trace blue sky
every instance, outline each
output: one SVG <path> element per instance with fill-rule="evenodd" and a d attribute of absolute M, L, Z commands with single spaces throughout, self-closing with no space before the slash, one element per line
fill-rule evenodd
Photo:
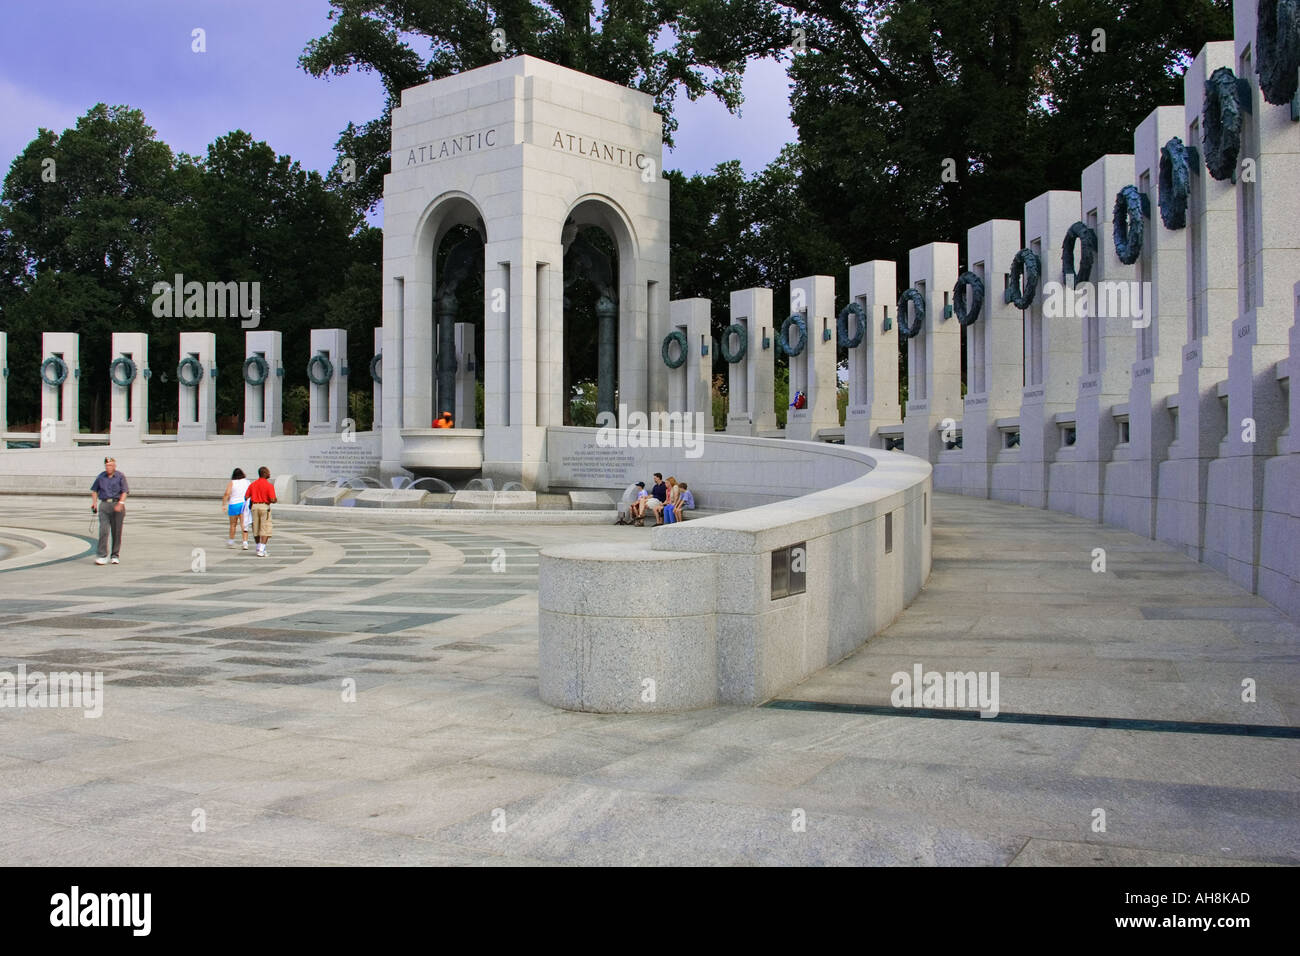
<path fill-rule="evenodd" d="M 7 0 L 0 23 L 0 175 L 42 126 L 61 132 L 98 101 L 140 108 L 161 139 L 178 152 L 201 154 L 213 139 L 239 127 L 310 168 L 325 171 L 332 165 L 337 134 L 349 121 L 362 122 L 378 114 L 384 98 L 376 76 L 358 72 L 322 80 L 306 75 L 296 63 L 307 42 L 327 31 L 328 0 L 41 0 L 35 3 Z M 750 64 L 745 81 L 746 104 L 737 118 L 711 98 L 691 103 L 679 95 L 677 147 L 665 157 L 665 168 L 704 173 L 723 160 L 739 159 L 750 174 L 769 162 L 796 135 L 788 120 L 788 84 L 783 65 L 769 61 Z M 205 29 L 207 53 L 192 52 L 192 29 Z"/>

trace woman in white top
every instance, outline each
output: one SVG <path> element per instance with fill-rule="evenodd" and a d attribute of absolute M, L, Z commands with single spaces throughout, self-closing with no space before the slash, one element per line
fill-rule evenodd
<path fill-rule="evenodd" d="M 248 550 L 248 537 L 249 529 L 247 520 L 245 494 L 251 482 L 240 468 L 235 468 L 223 498 L 229 522 L 229 534 L 227 546 L 234 547 L 237 530 L 242 525 L 243 550 Z"/>

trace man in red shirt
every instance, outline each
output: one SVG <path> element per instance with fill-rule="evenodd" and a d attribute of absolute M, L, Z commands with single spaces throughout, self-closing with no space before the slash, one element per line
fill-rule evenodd
<path fill-rule="evenodd" d="M 257 544 L 256 557 L 267 557 L 266 545 L 272 533 L 271 505 L 277 502 L 274 486 L 270 479 L 270 469 L 264 466 L 259 468 L 258 479 L 251 483 L 245 494 L 245 498 L 251 503 L 252 517 L 252 529 Z"/>

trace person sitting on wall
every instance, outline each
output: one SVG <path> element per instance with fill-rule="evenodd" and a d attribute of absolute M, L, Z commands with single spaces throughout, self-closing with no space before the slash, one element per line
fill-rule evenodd
<path fill-rule="evenodd" d="M 668 476 L 666 482 L 668 489 L 668 496 L 662 509 L 663 524 L 673 523 L 677 520 L 675 515 L 675 511 L 680 499 L 680 495 L 679 486 L 674 476 Z"/>
<path fill-rule="evenodd" d="M 802 390 L 797 390 L 795 394 L 794 399 L 790 404 L 790 407 L 797 410 L 806 408 L 807 404 L 806 397 Z"/>
<path fill-rule="evenodd" d="M 633 520 L 632 523 L 637 526 L 641 526 L 644 517 L 646 505 L 651 497 L 647 491 L 643 481 L 637 481 L 636 485 L 638 492 L 636 497 L 629 506 L 629 511 Z"/>
<path fill-rule="evenodd" d="M 657 525 L 662 525 L 664 521 L 662 510 L 668 498 L 668 488 L 661 473 L 654 473 L 655 483 L 652 488 L 649 496 L 645 502 L 645 508 L 654 510 Z"/>
<path fill-rule="evenodd" d="M 432 423 L 432 428 L 454 428 L 452 414 L 448 411 L 444 411 L 439 418 Z"/>
<path fill-rule="evenodd" d="M 677 521 L 681 521 L 685 520 L 687 510 L 694 510 L 696 506 L 692 493 L 689 491 L 687 483 L 682 482 L 677 484 L 677 488 L 679 495 L 679 501 L 675 509 L 675 517 Z"/>

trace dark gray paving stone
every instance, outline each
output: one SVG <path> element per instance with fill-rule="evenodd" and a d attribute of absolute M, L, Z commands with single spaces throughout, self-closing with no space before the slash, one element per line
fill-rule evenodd
<path fill-rule="evenodd" d="M 209 570 L 200 574 L 191 572 L 183 575 L 163 575 L 149 578 L 153 586 L 165 586 L 169 588 L 190 588 L 213 584 L 226 583 L 242 577 L 239 573 L 214 570 Z"/>
<path fill-rule="evenodd" d="M 100 648 L 83 648 L 70 647 L 49 650 L 38 654 L 14 656 L 11 660 L 27 662 L 29 671 L 34 664 L 61 666 L 68 665 L 77 666 L 115 661 L 129 656 L 115 650 L 106 651 Z"/>
<path fill-rule="evenodd" d="M 391 579 L 394 575 L 376 575 L 370 576 L 328 577 L 303 577 L 287 579 L 278 582 L 279 586 L 301 588 L 316 588 L 318 599 L 321 594 L 343 588 L 365 588 L 380 585 Z"/>
<path fill-rule="evenodd" d="M 210 629 L 199 633 L 209 641 L 259 641 L 299 643 L 325 639 L 323 635 L 314 635 L 306 633 L 300 629 L 274 628 L 268 627 L 231 626 Z M 237 646 L 243 650 L 243 645 L 223 644 L 221 648 L 232 648 Z"/>
<path fill-rule="evenodd" d="M 277 645 L 273 648 L 268 648 L 265 642 L 238 641 L 215 645 L 217 650 L 226 651 L 240 650 L 245 651 L 265 652 L 272 649 L 279 653 L 288 653 L 298 650 L 292 643 L 285 646 L 279 646 L 281 642 L 272 642 Z"/>
<path fill-rule="evenodd" d="M 520 590 L 516 593 L 502 593 L 479 595 L 458 591 L 392 592 L 350 601 L 350 605 L 379 606 L 397 605 L 419 607 L 480 608 L 495 606 L 527 592 Z"/>
<path fill-rule="evenodd" d="M 313 662 L 305 660 L 288 658 L 258 657 L 245 656 L 239 657 L 220 658 L 220 663 L 229 663 L 261 667 L 294 668 L 312 667 Z"/>
<path fill-rule="evenodd" d="M 212 642 L 192 637 L 182 637 L 171 635 L 145 635 L 116 638 L 117 641 L 187 645 L 205 645 Z"/>
<path fill-rule="evenodd" d="M 329 657 L 383 661 L 398 661 L 416 663 L 422 663 L 436 661 L 439 657 L 431 654 L 417 655 L 406 654 L 386 653 L 374 651 L 367 652 L 359 651 L 341 651 L 332 653 Z"/>
<path fill-rule="evenodd" d="M 176 588 L 164 586 L 140 586 L 106 587 L 93 587 L 70 591 L 64 593 L 71 595 L 78 595 L 92 597 L 100 597 L 107 599 L 125 597 L 150 597 L 176 590 Z"/>
<path fill-rule="evenodd" d="M 314 603 L 322 598 L 321 590 L 294 590 L 282 589 L 281 585 L 274 583 L 259 585 L 259 591 L 264 600 L 276 603 Z M 236 590 L 203 596 L 202 601 L 219 602 L 230 607 L 231 613 L 247 609 L 248 597 L 247 590 Z"/>
<path fill-rule="evenodd" d="M 123 678 L 118 678 L 106 681 L 108 685 L 135 687 L 182 687 L 203 685 L 207 682 L 198 677 L 176 674 L 141 674 Z"/>
<path fill-rule="evenodd" d="M 238 607 L 227 610 L 203 606 L 189 601 L 179 601 L 172 604 L 133 605 L 124 609 L 91 612 L 86 616 L 94 619 L 106 621 L 129 618 L 135 621 L 177 623 L 213 618 L 238 611 Z"/>
<path fill-rule="evenodd" d="M 140 619 L 131 619 L 103 617 L 92 614 L 37 619 L 25 621 L 23 625 L 54 628 L 96 630 L 114 628 L 139 627 L 147 625 L 150 621 L 146 618 Z M 111 615 L 116 612 L 97 612 L 97 614 Z"/>
<path fill-rule="evenodd" d="M 237 675 L 230 678 L 230 680 L 242 682 L 299 685 L 318 683 L 324 681 L 336 682 L 339 678 L 329 675 L 307 674 L 296 674 L 280 672 L 246 675 Z"/>
<path fill-rule="evenodd" d="M 354 612 L 338 609 L 312 611 L 275 619 L 267 623 L 287 628 L 299 628 L 338 633 L 360 632 L 365 633 L 388 633 L 429 624 L 454 616 L 449 614 L 415 613 Z"/>

